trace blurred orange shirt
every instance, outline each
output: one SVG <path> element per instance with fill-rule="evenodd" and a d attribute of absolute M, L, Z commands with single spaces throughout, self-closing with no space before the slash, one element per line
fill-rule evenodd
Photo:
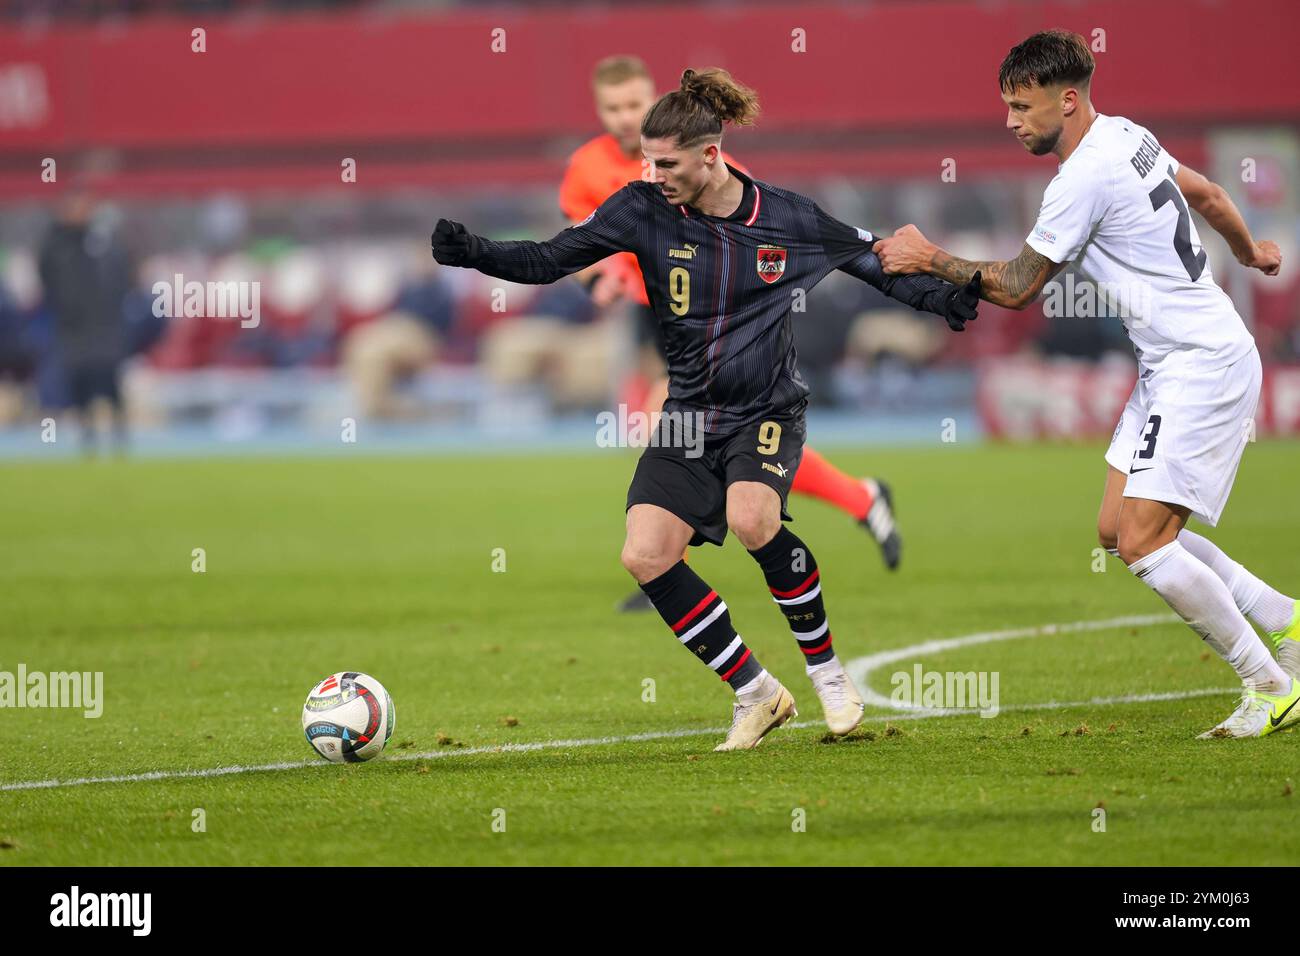
<path fill-rule="evenodd" d="M 642 157 L 627 158 L 613 135 L 605 134 L 593 139 L 574 152 L 570 159 L 560 190 L 560 207 L 571 222 L 581 222 L 610 196 L 629 182 L 641 179 L 643 172 Z M 642 276 L 635 254 L 619 253 L 604 261 L 604 267 L 624 273 L 629 295 L 642 305 L 649 305 Z M 723 151 L 723 160 L 748 175 L 750 171 Z"/>

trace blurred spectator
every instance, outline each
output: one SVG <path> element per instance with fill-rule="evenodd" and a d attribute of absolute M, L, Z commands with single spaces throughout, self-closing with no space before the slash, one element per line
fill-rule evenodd
<path fill-rule="evenodd" d="M 79 417 L 84 450 L 95 450 L 94 400 L 103 398 L 110 405 L 113 439 L 120 450 L 125 444 L 125 417 L 120 396 L 120 373 L 126 346 L 126 331 L 123 316 L 124 301 L 131 288 L 132 267 L 124 247 L 104 221 L 95 219 L 96 202 L 91 192 L 78 187 L 62 201 L 58 217 L 41 244 L 39 266 L 47 308 L 53 320 L 55 359 L 66 375 L 69 403 Z"/>
<path fill-rule="evenodd" d="M 344 368 L 356 393 L 363 414 L 370 418 L 391 419 L 419 418 L 423 410 L 417 400 L 403 387 L 438 357 L 439 343 L 437 335 L 417 317 L 402 312 L 395 312 L 355 327 L 344 339 L 341 352 Z"/>
<path fill-rule="evenodd" d="M 12 423 L 18 419 L 22 405 L 22 394 L 21 383 L 29 377 L 34 368 L 34 356 L 25 335 L 25 316 L 4 286 L 0 284 L 0 425 Z"/>

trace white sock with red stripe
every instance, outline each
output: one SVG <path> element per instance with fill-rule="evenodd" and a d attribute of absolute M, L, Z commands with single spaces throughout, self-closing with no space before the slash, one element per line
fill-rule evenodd
<path fill-rule="evenodd" d="M 769 686 L 768 678 L 775 680 L 765 669 L 760 669 L 760 673 L 744 685 L 734 689 L 739 703 L 746 705 L 757 703 L 772 693 L 773 687 Z"/>

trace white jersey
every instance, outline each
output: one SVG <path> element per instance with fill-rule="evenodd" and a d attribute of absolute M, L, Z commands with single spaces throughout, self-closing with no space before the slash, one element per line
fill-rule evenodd
<path fill-rule="evenodd" d="M 1074 262 L 1077 272 L 1095 286 L 1097 298 L 1107 297 L 1124 323 L 1141 364 L 1150 369 L 1179 354 L 1202 368 L 1219 368 L 1236 362 L 1253 348 L 1254 342 L 1229 298 L 1215 282 L 1186 201 L 1173 178 L 1180 167 L 1148 130 L 1124 118 L 1099 115 L 1047 188 L 1036 224 L 1026 241 L 1029 246 L 1056 263 Z"/>

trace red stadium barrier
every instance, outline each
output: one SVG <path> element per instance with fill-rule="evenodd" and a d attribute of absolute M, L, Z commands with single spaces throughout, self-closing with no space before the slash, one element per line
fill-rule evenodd
<path fill-rule="evenodd" d="M 640 53 L 666 87 L 685 65 L 723 64 L 760 91 L 765 111 L 760 128 L 738 148 L 759 151 L 766 176 L 787 175 L 801 165 L 818 171 L 895 177 L 934 167 L 959 146 L 967 173 L 1042 169 L 1006 137 L 994 71 L 1008 47 L 1034 29 L 1062 25 L 1105 40 L 1094 94 L 1103 111 L 1133 115 L 1195 163 L 1200 131 L 1215 122 L 1295 122 L 1300 116 L 1300 61 L 1292 51 L 1300 10 L 1291 0 L 1259 0 L 1245 13 L 1230 2 L 1156 0 L 1141 5 L 1122 2 L 1021 4 L 958 2 L 800 5 L 758 3 L 712 8 L 637 6 L 587 11 L 511 9 L 228 17 L 195 14 L 93 26 L 62 25 L 36 32 L 10 25 L 0 30 L 0 196 L 48 196 L 39 161 L 94 147 L 121 149 L 120 168 L 105 175 L 108 188 L 140 192 L 224 188 L 339 186 L 342 158 L 358 159 L 360 185 L 554 181 L 573 139 L 595 132 L 587 79 L 594 60 L 613 52 Z M 205 29 L 206 52 L 192 52 L 191 30 Z M 807 52 L 791 50 L 801 30 Z"/>

